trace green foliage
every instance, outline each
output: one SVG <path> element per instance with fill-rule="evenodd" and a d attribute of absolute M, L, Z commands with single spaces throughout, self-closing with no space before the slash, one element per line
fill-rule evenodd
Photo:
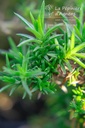
<path fill-rule="evenodd" d="M 84 4 L 82 4 L 81 7 L 79 19 L 78 17 L 75 17 L 76 23 L 76 25 L 74 27 L 75 30 L 78 43 L 85 42 L 85 23 L 83 23 L 83 18 L 84 20 L 83 16 L 84 18 Z"/>
<path fill-rule="evenodd" d="M 12 87 L 12 91 L 13 90 L 11 94 L 13 93 L 13 91 L 19 86 L 22 85 L 26 93 L 31 97 L 33 92 L 37 90 L 39 90 L 43 93 L 52 93 L 56 90 L 55 87 L 55 83 L 53 82 L 51 82 L 52 73 L 50 72 L 54 72 L 55 68 L 54 69 L 56 58 L 55 52 L 53 52 L 54 47 L 54 43 L 53 41 L 51 42 L 54 38 L 61 35 L 54 36 L 52 35 L 51 37 L 51 33 L 57 29 L 60 25 L 57 25 L 53 27 L 46 31 L 44 27 L 44 9 L 45 5 L 44 2 L 43 2 L 40 13 L 37 20 L 36 21 L 31 13 L 30 13 L 32 24 L 28 22 L 28 21 L 18 14 L 15 13 L 25 24 L 26 25 L 28 30 L 33 33 L 34 36 L 32 36 L 24 34 L 17 34 L 23 38 L 25 38 L 17 47 L 11 38 L 9 38 L 9 41 L 11 46 L 11 50 L 8 50 L 10 51 L 6 53 L 6 66 L 8 67 L 4 67 L 4 72 L 3 76 L 0 77 L 0 79 L 8 84 L 5 89 L 4 86 L 1 90 L 1 92 L 7 88 Z M 14 89 L 13 89 L 12 85 L 16 86 L 16 88 Z M 9 58 L 10 56 L 12 60 L 10 61 L 9 62 Z M 49 63 L 52 62 L 52 65 Z M 50 42 L 51 44 L 48 43 Z M 52 43 L 52 47 L 51 45 Z M 57 72 L 56 70 L 55 72 Z"/>
<path fill-rule="evenodd" d="M 32 90 L 32 93 L 35 87 L 36 89 L 35 85 L 30 92 L 29 87 L 32 83 L 35 83 L 37 81 L 38 77 L 42 77 L 45 73 L 41 71 L 42 70 L 38 68 L 34 68 L 30 69 L 28 66 L 28 65 L 30 66 L 29 58 L 29 54 L 30 54 L 28 50 L 27 52 L 24 56 L 22 53 L 23 52 L 20 52 L 14 44 L 11 38 L 10 39 L 10 43 L 12 48 L 13 49 L 9 51 L 9 55 L 11 55 L 11 56 L 14 61 L 13 61 L 10 63 L 7 53 L 6 56 L 6 66 L 8 67 L 3 67 L 4 71 L 3 72 L 1 77 L 0 75 L 0 79 L 5 82 L 9 84 L 8 85 L 2 88 L 0 91 L 1 92 L 6 89 L 10 87 L 12 87 L 12 88 L 13 91 L 13 88 L 12 86 L 14 85 L 14 88 L 16 88 L 20 86 L 22 83 L 24 90 L 25 88 L 25 91 L 29 94 L 30 98 L 32 94 L 31 93 Z M 14 92 L 12 91 L 11 95 Z"/>
<path fill-rule="evenodd" d="M 0 91 L 1 92 L 7 89 L 7 88 L 11 88 L 10 95 L 12 95 L 15 90 L 19 87 L 23 87 L 23 98 L 25 98 L 28 94 L 30 98 L 32 97 L 32 93 L 36 91 L 40 91 L 39 92 L 44 94 L 55 93 L 56 89 L 56 81 L 54 77 L 54 75 L 55 75 L 57 79 L 58 74 L 62 76 L 64 74 L 64 80 L 62 81 L 60 85 L 62 89 L 62 85 L 73 85 L 75 89 L 73 90 L 74 94 L 75 94 L 74 99 L 71 104 L 71 108 L 75 110 L 74 114 L 77 117 L 82 114 L 85 114 L 85 95 L 84 97 L 85 89 L 83 84 L 82 87 L 77 87 L 79 83 L 79 79 L 80 71 L 81 69 L 85 68 L 84 60 L 85 58 L 85 37 L 85 22 L 83 25 L 83 4 L 80 14 L 80 19 L 76 18 L 76 25 L 72 28 L 67 18 L 62 14 L 61 15 L 64 20 L 64 24 L 58 24 L 55 25 L 50 28 L 46 29 L 45 25 L 44 20 L 45 2 L 43 1 L 40 11 L 40 12 L 37 18 L 38 19 L 34 18 L 33 14 L 30 12 L 31 23 L 26 20 L 25 18 L 20 15 L 16 13 L 15 14 L 26 26 L 26 28 L 31 34 L 32 35 L 20 33 L 18 34 L 21 38 L 20 42 L 17 47 L 14 42 L 10 37 L 9 41 L 11 48 L 8 52 L 3 52 L 6 56 L 6 65 L 7 66 L 3 67 L 3 72 L 0 72 L 0 80 L 4 81 L 7 85 L 1 88 Z M 61 29 L 63 25 L 65 25 L 65 30 Z M 78 68 L 77 70 L 74 66 L 75 64 Z M 59 74 L 62 70 L 63 74 Z M 60 66 L 60 70 L 59 72 L 59 68 Z"/>
<path fill-rule="evenodd" d="M 74 98 L 70 105 L 70 106 L 73 110 L 74 112 L 73 117 L 79 118 L 78 119 L 82 117 L 84 120 L 85 118 L 84 114 L 85 116 L 85 90 L 84 92 L 85 88 L 83 87 L 77 87 L 77 88 L 72 90 L 74 94 Z"/>

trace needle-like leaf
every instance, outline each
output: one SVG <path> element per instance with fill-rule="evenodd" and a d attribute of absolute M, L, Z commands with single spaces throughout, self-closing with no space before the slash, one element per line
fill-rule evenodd
<path fill-rule="evenodd" d="M 22 37 L 30 39 L 34 39 L 34 37 L 26 34 L 20 33 L 17 34 L 17 35 Z"/>
<path fill-rule="evenodd" d="M 27 39 L 29 40 L 25 40 L 21 42 L 18 46 L 19 47 L 23 45 L 25 45 L 29 43 L 33 43 L 34 42 L 40 44 L 38 43 L 42 43 L 42 41 L 35 39 Z"/>
<path fill-rule="evenodd" d="M 22 83 L 23 87 L 31 99 L 32 94 L 25 80 L 22 80 Z"/>
<path fill-rule="evenodd" d="M 85 49 L 85 42 L 83 42 L 83 43 L 77 46 L 72 50 L 71 54 L 73 54 L 83 49 L 84 47 Z"/>
<path fill-rule="evenodd" d="M 8 54 L 6 54 L 6 65 L 9 69 L 10 68 L 10 64 L 8 56 Z"/>
<path fill-rule="evenodd" d="M 80 58 L 85 58 L 85 53 L 75 53 L 74 56 L 76 56 Z"/>
<path fill-rule="evenodd" d="M 73 30 L 71 38 L 71 43 L 70 41 L 71 45 L 70 43 L 70 49 L 72 50 L 74 48 L 75 42 L 75 34 L 74 30 Z"/>
<path fill-rule="evenodd" d="M 54 26 L 49 29 L 46 33 L 44 38 L 46 38 L 54 31 L 61 26 L 62 26 L 62 24 L 58 24 Z"/>
<path fill-rule="evenodd" d="M 13 85 L 9 84 L 11 85 L 7 85 L 3 87 L 0 89 L 0 93 L 7 89 L 11 87 Z"/>
<path fill-rule="evenodd" d="M 28 22 L 25 18 L 20 15 L 16 13 L 14 13 L 17 17 L 25 23 L 29 28 L 33 29 L 34 28 L 32 24 Z"/>
<path fill-rule="evenodd" d="M 33 34 L 37 39 L 41 39 L 41 37 L 42 37 L 40 33 L 34 29 L 28 28 L 26 29 Z"/>
<path fill-rule="evenodd" d="M 40 13 L 41 23 L 43 30 L 44 28 L 44 19 L 45 7 L 45 1 L 43 0 L 41 7 Z"/>
<path fill-rule="evenodd" d="M 17 53 L 18 51 L 17 47 L 16 47 L 15 43 L 11 37 L 9 37 L 8 40 L 13 51 Z"/>
<path fill-rule="evenodd" d="M 70 59 L 71 59 L 77 63 L 82 67 L 85 68 L 85 64 L 82 62 L 76 57 L 70 57 Z"/>

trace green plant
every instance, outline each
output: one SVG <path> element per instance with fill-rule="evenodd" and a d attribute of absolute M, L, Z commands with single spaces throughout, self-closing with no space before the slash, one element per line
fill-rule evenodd
<path fill-rule="evenodd" d="M 12 83 L 2 88 L 1 91 L 5 90 L 7 88 L 11 87 L 12 85 L 16 85 L 16 88 L 14 87 L 12 88 L 11 95 L 17 87 L 18 87 L 17 85 L 22 85 L 22 83 L 25 90 L 25 91 L 24 95 L 25 97 L 27 92 L 31 98 L 31 93 L 35 91 L 35 90 L 39 90 L 43 92 L 44 93 L 52 92 L 52 94 L 55 90 L 55 83 L 51 82 L 51 78 L 52 74 L 51 72 L 54 72 L 56 59 L 57 58 L 55 53 L 57 49 L 56 50 L 55 45 L 53 40 L 56 36 L 57 37 L 62 35 L 52 35 L 51 33 L 57 29 L 62 24 L 59 24 L 46 31 L 45 29 L 44 22 L 44 9 L 45 5 L 44 2 L 43 2 L 40 13 L 37 20 L 36 21 L 31 13 L 30 12 L 31 19 L 33 24 L 29 23 L 28 21 L 18 14 L 14 13 L 27 25 L 27 30 L 31 32 L 34 36 L 34 37 L 29 35 L 23 34 L 18 34 L 19 36 L 23 36 L 21 37 L 26 39 L 24 40 L 16 47 L 12 39 L 9 39 L 10 44 L 12 49 L 7 53 L 6 52 L 6 57 L 7 67 L 4 67 L 4 73 L 1 73 L 2 76 L 0 78 L 2 80 L 5 82 Z M 8 56 L 9 56 L 14 60 L 10 62 L 8 58 Z M 29 89 L 29 87 L 30 86 L 31 89 Z M 10 78 L 11 76 L 11 80 Z M 29 84 L 29 86 L 27 85 Z"/>
<path fill-rule="evenodd" d="M 15 90 L 19 87 L 23 87 L 23 98 L 25 98 L 28 94 L 30 98 L 32 97 L 32 93 L 36 91 L 38 91 L 44 94 L 53 93 L 55 92 L 57 87 L 56 88 L 57 83 L 55 79 L 59 75 L 62 77 L 60 87 L 64 85 L 72 85 L 76 88 L 76 92 L 74 88 L 73 92 L 75 93 L 75 97 L 73 102 L 71 104 L 71 108 L 74 108 L 76 113 L 79 115 L 81 112 L 82 107 L 83 107 L 85 102 L 84 99 L 84 87 L 81 88 L 77 87 L 80 81 L 79 78 L 81 69 L 84 69 L 85 67 L 84 61 L 85 57 L 85 51 L 84 53 L 85 46 L 85 42 L 83 41 L 84 37 L 85 25 L 80 24 L 82 21 L 83 12 L 83 8 L 80 15 L 80 21 L 76 18 L 77 23 L 76 24 L 73 29 L 70 25 L 66 17 L 61 14 L 64 20 L 64 24 L 60 24 L 54 25 L 53 27 L 46 29 L 44 21 L 45 2 L 43 1 L 39 14 L 36 20 L 30 11 L 30 16 L 32 23 L 28 22 L 25 18 L 16 13 L 15 14 L 19 19 L 23 21 L 23 22 L 26 26 L 26 29 L 32 34 L 24 34 L 20 33 L 18 34 L 21 38 L 20 42 L 17 47 L 11 38 L 9 38 L 10 46 L 11 44 L 11 49 L 7 52 L 3 52 L 6 56 L 6 66 L 2 68 L 4 69 L 3 72 L 0 72 L 0 80 L 1 80 L 8 84 L 0 89 L 0 93 L 1 92 L 10 87 L 11 88 L 10 95 L 12 95 Z M 81 101 L 77 102 L 77 96 L 76 96 L 79 91 L 79 96 Z M 64 31 L 62 28 L 63 25 L 65 25 L 66 29 Z M 82 35 L 81 34 L 81 29 L 80 29 L 83 25 L 82 34 Z M 78 35 L 81 35 L 82 39 L 79 37 L 78 39 Z M 83 113 L 85 113 L 85 109 L 84 108 Z M 61 76 L 64 75 L 64 78 Z M 62 73 L 59 72 L 62 71 Z M 59 32 L 60 34 L 57 33 Z"/>
<path fill-rule="evenodd" d="M 80 127 L 81 128 L 85 127 L 83 126 L 85 122 L 85 90 L 84 92 L 85 88 L 84 86 L 82 87 L 78 86 L 80 87 L 76 87 L 78 88 L 72 90 L 74 94 L 74 96 L 73 100 L 70 104 L 70 107 L 72 111 L 71 110 L 72 114 L 72 117 L 70 118 L 77 118 L 77 121 L 75 122 L 78 122 Z"/>

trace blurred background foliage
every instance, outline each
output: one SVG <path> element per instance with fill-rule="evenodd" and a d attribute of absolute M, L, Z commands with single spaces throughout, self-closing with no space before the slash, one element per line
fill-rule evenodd
<path fill-rule="evenodd" d="M 32 128 L 74 128 L 75 120 L 74 118 L 72 121 L 71 116 L 71 115 L 69 112 L 69 104 L 72 99 L 72 93 L 70 87 L 67 94 L 65 94 L 58 86 L 56 94 L 45 96 L 47 95 L 40 96 L 40 94 L 34 94 L 34 96 L 32 100 L 30 100 L 27 98 L 24 100 L 21 99 L 21 97 L 22 89 L 17 90 L 11 98 L 7 96 L 8 92 L 2 93 L 0 95 L 0 122 L 3 121 L 19 121 L 26 122 Z M 25 30 L 23 25 L 19 20 L 14 14 L 14 12 L 16 12 L 22 15 L 27 19 L 29 20 L 29 12 L 32 11 L 36 18 L 36 16 L 40 7 L 42 0 L 4 0 L 2 1 L 0 0 L 0 49 L 8 50 L 10 46 L 9 45 L 8 40 L 8 36 L 11 36 L 15 41 L 17 45 L 19 41 L 19 37 L 15 35 L 17 34 L 15 33 L 21 32 L 26 33 L 26 30 Z M 69 6 L 80 7 L 82 2 L 84 2 L 84 0 L 70 0 L 72 1 L 64 0 L 65 1 L 59 0 L 45 0 L 46 5 L 51 5 L 59 7 L 65 6 Z M 5 60 L 4 56 L 0 55 L 0 71 L 5 64 Z M 0 87 L 4 86 L 2 85 L 4 84 L 0 82 Z M 28 125 L 26 126 L 29 128 Z"/>

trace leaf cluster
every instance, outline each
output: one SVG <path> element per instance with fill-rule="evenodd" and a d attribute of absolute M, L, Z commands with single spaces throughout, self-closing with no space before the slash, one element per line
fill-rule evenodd
<path fill-rule="evenodd" d="M 33 92 L 38 91 L 45 94 L 52 93 L 56 92 L 56 83 L 53 78 L 54 73 L 55 75 L 59 74 L 58 67 L 59 66 L 60 66 L 65 75 L 68 69 L 70 73 L 73 69 L 71 68 L 73 68 L 71 62 L 72 61 L 78 64 L 83 68 L 85 68 L 85 64 L 82 61 L 82 57 L 83 59 L 85 58 L 84 54 L 85 42 L 81 42 L 77 35 L 81 31 L 79 27 L 79 23 L 82 20 L 78 21 L 78 19 L 77 18 L 77 23 L 73 29 L 71 26 L 67 18 L 62 14 L 60 15 L 62 16 L 64 20 L 64 24 L 58 24 L 54 25 L 50 28 L 47 29 L 44 22 L 45 6 L 45 2 L 43 1 L 40 11 L 40 12 L 37 18 L 34 18 L 33 14 L 30 11 L 30 15 L 31 23 L 26 20 L 25 18 L 20 15 L 16 13 L 15 14 L 26 26 L 26 28 L 30 34 L 24 34 L 22 33 L 16 34 L 20 36 L 20 42 L 17 47 L 14 42 L 10 37 L 9 41 L 11 48 L 8 52 L 3 52 L 6 56 L 6 65 L 7 66 L 3 67 L 3 72 L 0 72 L 0 80 L 1 80 L 8 84 L 2 88 L 1 88 L 0 92 L 1 92 L 10 87 L 11 88 L 10 95 L 12 95 L 15 90 L 19 87 L 23 88 L 24 95 L 23 93 L 23 98 L 25 98 L 27 94 L 31 97 Z M 64 25 L 65 26 L 65 30 L 61 27 Z M 84 28 L 84 24 L 82 31 L 83 34 Z M 79 18 L 82 19 L 82 18 L 83 17 Z M 82 16 L 82 11 L 81 14 Z M 78 72 L 74 73 L 75 74 Z M 75 81 L 70 81 L 73 82 Z"/>

